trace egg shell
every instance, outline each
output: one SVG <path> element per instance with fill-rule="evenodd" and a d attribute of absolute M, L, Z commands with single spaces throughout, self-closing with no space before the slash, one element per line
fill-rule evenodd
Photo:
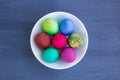
<path fill-rule="evenodd" d="M 65 35 L 67 36 L 73 33 L 74 31 L 74 25 L 72 21 L 72 20 L 65 18 L 67 19 L 63 19 L 60 24 L 60 32 Z"/>
<path fill-rule="evenodd" d="M 74 61 L 76 57 L 76 53 L 74 49 L 70 47 L 68 47 L 64 48 L 61 52 L 61 59 L 65 62 L 70 63 Z"/>
<path fill-rule="evenodd" d="M 34 40 L 37 46 L 44 49 L 45 48 L 49 47 L 51 43 L 50 42 L 50 36 L 43 32 L 38 33 L 35 37 Z"/>
<path fill-rule="evenodd" d="M 42 26 L 42 30 L 47 33 L 47 34 L 52 35 L 56 34 L 59 30 L 59 26 L 57 21 L 55 19 L 51 18 L 47 18 L 47 19 L 43 21 Z"/>
<path fill-rule="evenodd" d="M 57 49 L 53 48 L 48 48 L 44 50 L 42 54 L 42 57 L 45 62 L 51 63 L 56 62 L 59 58 L 59 51 Z"/>
<path fill-rule="evenodd" d="M 52 45 L 56 48 L 62 48 L 66 46 L 67 40 L 65 36 L 63 34 L 59 33 L 60 34 L 55 34 L 57 35 L 53 36 L 52 41 Z"/>

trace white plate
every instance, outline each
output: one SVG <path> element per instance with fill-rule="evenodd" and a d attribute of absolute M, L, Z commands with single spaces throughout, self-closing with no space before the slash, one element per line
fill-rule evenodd
<path fill-rule="evenodd" d="M 71 14 L 66 12 L 54 12 L 50 13 L 46 15 L 39 19 L 35 25 L 34 26 L 32 30 L 30 40 L 31 48 L 33 52 L 34 55 L 38 61 L 47 67 L 54 69 L 66 69 L 71 67 L 75 65 L 79 62 L 81 61 L 81 60 L 84 56 L 88 47 L 88 34 L 86 29 L 82 22 L 78 18 Z M 42 50 L 37 47 L 34 41 L 34 38 L 37 33 L 42 32 L 41 27 L 41 23 L 47 18 L 52 18 L 56 19 L 60 24 L 61 20 L 65 19 L 63 18 L 68 18 L 72 20 L 74 24 L 75 29 L 74 32 L 74 33 L 78 33 L 82 35 L 83 35 L 84 39 L 85 37 L 85 42 L 84 46 L 80 47 L 82 48 L 75 49 L 77 56 L 75 60 L 76 61 L 74 61 L 71 63 L 67 63 L 63 62 L 60 58 L 57 62 L 53 63 L 47 63 L 44 61 L 43 60 L 41 56 L 42 54 Z"/>

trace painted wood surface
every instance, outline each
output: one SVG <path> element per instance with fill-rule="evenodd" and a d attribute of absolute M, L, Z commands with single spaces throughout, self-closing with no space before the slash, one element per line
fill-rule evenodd
<path fill-rule="evenodd" d="M 0 0 L 0 80 L 120 80 L 120 0 Z M 54 12 L 55 11 L 65 11 L 73 14 L 83 21 L 88 31 L 89 35 L 89 46 L 87 52 L 85 56 L 80 63 L 70 69 L 58 71 L 59 70 L 54 70 L 47 68 L 38 62 L 33 55 L 30 46 L 30 42 L 29 40 L 31 31 L 34 25 L 39 18 L 50 12 Z"/>

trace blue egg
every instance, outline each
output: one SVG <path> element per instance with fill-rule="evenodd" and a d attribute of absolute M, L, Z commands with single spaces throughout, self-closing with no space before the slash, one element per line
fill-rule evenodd
<path fill-rule="evenodd" d="M 62 22 L 60 24 L 60 32 L 65 35 L 67 36 L 73 33 L 74 29 L 74 25 L 72 21 L 73 20 L 67 19 L 66 19 L 62 20 Z"/>

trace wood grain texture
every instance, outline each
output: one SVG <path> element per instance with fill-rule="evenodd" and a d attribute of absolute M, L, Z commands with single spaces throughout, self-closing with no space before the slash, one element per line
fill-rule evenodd
<path fill-rule="evenodd" d="M 0 80 L 54 80 L 120 80 L 120 0 L 50 0 L 0 0 Z M 85 56 L 81 62 L 75 66 L 69 69 L 60 71 L 50 69 L 45 67 L 36 60 L 32 53 L 29 40 L 31 31 L 36 21 L 41 17 L 48 13 L 54 11 L 64 11 L 69 12 L 75 15 L 82 20 L 86 27 L 88 31 L 89 35 L 89 47 L 87 52 Z"/>

